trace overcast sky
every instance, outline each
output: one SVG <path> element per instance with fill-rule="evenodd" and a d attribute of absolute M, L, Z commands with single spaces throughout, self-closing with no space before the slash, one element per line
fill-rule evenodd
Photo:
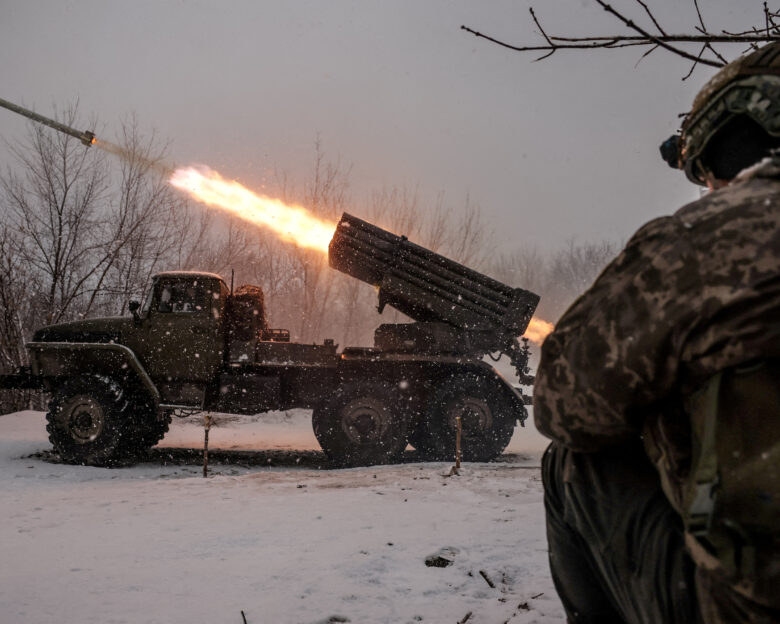
<path fill-rule="evenodd" d="M 713 72 L 703 67 L 684 83 L 688 63 L 658 51 L 638 65 L 639 51 L 559 53 L 546 61 L 508 51 L 460 31 L 461 23 L 516 43 L 538 42 L 527 8 L 533 5 L 545 28 L 554 34 L 614 34 L 621 26 L 590 0 L 551 0 L 495 2 L 387 1 L 134 0 L 130 2 L 2 0 L 0 26 L 0 96 L 48 115 L 78 98 L 82 114 L 97 115 L 109 140 L 123 117 L 135 112 L 143 128 L 154 129 L 169 140 L 177 164 L 203 163 L 249 186 L 273 191 L 274 170 L 286 171 L 293 180 L 303 180 L 312 169 L 315 139 L 319 136 L 327 157 L 351 166 L 352 197 L 360 202 L 370 191 L 384 187 L 417 188 L 429 205 L 441 191 L 449 205 L 461 206 L 467 196 L 481 206 L 501 248 L 556 246 L 573 237 L 583 241 L 623 240 L 648 219 L 669 212 L 698 196 L 698 190 L 660 160 L 657 146 L 676 129 L 697 90 Z M 762 22 L 761 0 L 698 0 L 709 29 L 737 29 Z M 667 31 L 693 30 L 696 18 L 692 0 L 649 0 Z M 24 134 L 24 119 L 0 108 L 0 137 L 11 140 Z M 614 0 L 641 19 L 634 0 Z M 0 162 L 7 162 L 7 148 L 0 145 Z M 722 48 L 732 58 L 740 48 Z"/>

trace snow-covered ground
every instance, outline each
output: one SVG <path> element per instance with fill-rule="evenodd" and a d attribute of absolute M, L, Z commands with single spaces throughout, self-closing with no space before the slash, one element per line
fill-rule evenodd
<path fill-rule="evenodd" d="M 243 623 L 242 610 L 248 624 L 325 623 L 555 623 L 565 620 L 548 572 L 539 461 L 543 443 L 532 427 L 518 428 L 503 462 L 464 465 L 460 476 L 444 477 L 452 464 L 418 463 L 344 470 L 316 469 L 321 464 L 306 412 L 222 421 L 210 431 L 210 447 L 250 452 L 242 465 L 214 464 L 207 480 L 198 465 L 166 464 L 164 451 L 154 451 L 150 462 L 126 468 L 104 469 L 56 464 L 37 454 L 49 448 L 42 413 L 30 412 L 0 416 L 0 623 L 141 624 Z M 175 421 L 161 448 L 201 447 L 204 433 L 197 420 Z M 454 554 L 451 567 L 426 567 L 425 558 L 444 549 Z"/>

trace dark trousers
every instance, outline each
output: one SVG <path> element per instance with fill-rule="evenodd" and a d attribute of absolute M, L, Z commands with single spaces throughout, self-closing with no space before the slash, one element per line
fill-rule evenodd
<path fill-rule="evenodd" d="M 577 453 L 555 443 L 549 446 L 543 458 L 543 475 L 550 564 L 554 584 L 566 610 L 570 623 L 688 624 L 699 621 L 694 576 L 694 566 L 684 548 L 682 522 L 664 496 L 657 473 L 647 458 L 640 442 L 595 453 Z"/>

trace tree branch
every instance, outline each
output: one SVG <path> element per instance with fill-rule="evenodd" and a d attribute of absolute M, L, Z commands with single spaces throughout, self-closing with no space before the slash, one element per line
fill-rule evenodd
<path fill-rule="evenodd" d="M 706 45 L 701 48 L 697 60 L 693 62 L 689 71 L 682 79 L 683 81 L 688 79 L 692 74 L 701 59 L 702 55 L 708 47 Z"/>
<path fill-rule="evenodd" d="M 684 58 L 715 67 L 723 67 L 722 63 L 708 60 L 690 54 L 683 50 L 676 48 L 666 41 L 662 41 L 637 25 L 631 20 L 621 14 L 603 0 L 595 0 L 604 10 L 613 15 L 624 23 L 629 28 L 635 31 L 648 40 L 673 53 Z"/>
<path fill-rule="evenodd" d="M 605 36 L 569 37 L 551 34 L 543 27 L 533 8 L 529 10 L 532 21 L 543 39 L 543 43 L 536 45 L 514 45 L 462 24 L 461 29 L 473 35 L 510 50 L 520 52 L 543 52 L 535 61 L 551 57 L 557 50 L 573 50 L 613 49 L 628 47 L 647 47 L 637 64 L 656 49 L 661 48 L 694 64 L 683 79 L 687 79 L 698 65 L 705 65 L 718 68 L 728 64 L 727 59 L 715 49 L 714 44 L 745 44 L 753 48 L 759 45 L 780 40 L 780 28 L 775 20 L 780 17 L 780 11 L 772 12 L 765 1 L 763 4 L 763 25 L 741 32 L 731 32 L 724 30 L 716 34 L 707 29 L 699 4 L 699 0 L 692 0 L 698 21 L 690 33 L 669 34 L 660 24 L 646 0 L 635 0 L 660 34 L 654 34 L 616 9 L 605 0 L 596 0 L 599 6 L 619 20 L 631 32 Z M 700 48 L 698 54 L 693 54 L 681 48 L 678 44 L 699 44 Z"/>
<path fill-rule="evenodd" d="M 705 34 L 707 33 L 707 30 L 703 20 L 703 18 L 698 4 L 698 0 L 693 0 L 693 1 L 699 21 L 701 27 L 701 31 Z"/>
<path fill-rule="evenodd" d="M 668 34 L 664 30 L 660 25 L 646 3 L 641 0 L 636 0 L 644 9 L 647 14 L 662 36 L 666 36 Z"/>

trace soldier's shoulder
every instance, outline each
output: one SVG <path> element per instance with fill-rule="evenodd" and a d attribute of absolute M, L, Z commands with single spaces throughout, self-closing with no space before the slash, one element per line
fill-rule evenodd
<path fill-rule="evenodd" d="M 656 253 L 649 250 L 660 245 L 663 246 L 679 239 L 684 233 L 684 223 L 675 214 L 658 217 L 647 222 L 639 228 L 627 242 L 623 253 L 631 255 L 631 251 L 645 250 L 645 253 Z"/>

